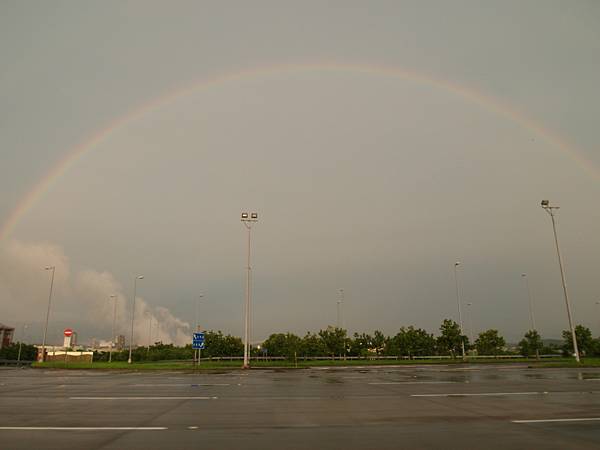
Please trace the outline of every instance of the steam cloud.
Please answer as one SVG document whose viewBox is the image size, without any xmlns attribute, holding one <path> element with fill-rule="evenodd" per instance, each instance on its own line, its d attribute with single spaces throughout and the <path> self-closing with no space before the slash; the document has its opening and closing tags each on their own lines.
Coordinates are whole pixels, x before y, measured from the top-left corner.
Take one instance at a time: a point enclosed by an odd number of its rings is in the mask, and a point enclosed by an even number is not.
<svg viewBox="0 0 600 450">
<path fill-rule="evenodd" d="M 62 248 L 56 245 L 45 243 L 27 243 L 16 240 L 11 240 L 0 245 L 0 322 L 17 327 L 17 340 L 20 336 L 19 324 L 29 324 L 26 339 L 36 343 L 40 342 L 46 312 L 50 281 L 50 272 L 43 270 L 45 266 L 56 266 L 48 338 L 48 343 L 58 345 L 62 344 L 62 329 L 66 326 L 72 327 L 78 334 L 80 342 L 85 342 L 93 336 L 100 336 L 107 340 L 111 334 L 114 306 L 110 295 L 117 295 L 117 318 L 116 333 L 125 335 L 129 339 L 131 323 L 131 298 L 124 294 L 122 287 L 110 272 L 100 272 L 90 269 L 74 271 Z M 183 346 L 190 341 L 190 324 L 174 316 L 167 308 L 151 306 L 138 296 L 135 311 L 134 342 L 140 345 L 147 345 L 151 336 L 151 343 L 159 341 Z"/>
</svg>

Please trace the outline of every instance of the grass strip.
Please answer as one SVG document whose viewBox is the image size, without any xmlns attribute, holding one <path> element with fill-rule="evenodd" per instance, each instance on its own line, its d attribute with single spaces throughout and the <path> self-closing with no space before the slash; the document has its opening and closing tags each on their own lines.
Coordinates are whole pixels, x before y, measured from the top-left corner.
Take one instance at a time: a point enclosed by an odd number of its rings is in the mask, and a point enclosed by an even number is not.
<svg viewBox="0 0 600 450">
<path fill-rule="evenodd" d="M 578 364 L 574 359 L 566 358 L 556 358 L 540 361 L 533 359 L 516 358 L 512 359 L 491 359 L 469 359 L 465 361 L 458 359 L 453 360 L 449 359 L 443 360 L 438 359 L 400 360 L 299 360 L 296 365 L 293 361 L 251 361 L 251 367 L 256 368 L 284 368 L 288 369 L 318 367 L 345 367 L 390 365 L 399 366 L 424 365 L 460 365 L 513 364 L 526 365 L 531 368 L 571 368 L 600 367 L 600 358 L 585 358 Z M 242 361 L 202 361 L 199 367 L 195 366 L 192 361 L 171 361 L 137 362 L 129 364 L 125 361 L 83 363 L 73 362 L 68 363 L 53 361 L 54 362 L 34 363 L 31 367 L 49 369 L 73 369 L 112 370 L 200 370 L 233 369 L 241 368 Z"/>
</svg>

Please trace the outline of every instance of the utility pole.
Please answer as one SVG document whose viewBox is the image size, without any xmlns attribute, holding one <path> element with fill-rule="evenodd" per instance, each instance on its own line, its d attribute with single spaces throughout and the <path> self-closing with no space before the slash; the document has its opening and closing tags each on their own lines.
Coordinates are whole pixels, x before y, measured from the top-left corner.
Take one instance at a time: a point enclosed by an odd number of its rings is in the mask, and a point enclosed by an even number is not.
<svg viewBox="0 0 600 450">
<path fill-rule="evenodd" d="M 340 288 L 338 291 L 340 295 L 337 301 L 337 328 L 338 328 L 342 329 L 344 325 L 343 322 L 343 315 L 344 293 L 344 289 Z"/>
<path fill-rule="evenodd" d="M 247 237 L 247 267 L 246 288 L 245 311 L 244 349 L 244 360 L 242 368 L 246 369 L 250 368 L 249 359 L 249 355 L 250 351 L 249 347 L 250 319 L 249 320 L 250 312 L 251 286 L 251 231 L 253 224 L 258 221 L 258 214 L 254 212 L 250 214 L 244 211 L 241 215 L 241 220 L 247 229 L 248 232 Z"/>
<path fill-rule="evenodd" d="M 454 265 L 454 270 L 456 290 L 457 303 L 458 307 L 459 319 L 461 346 L 462 352 L 462 356 L 463 360 L 466 360 L 466 355 L 465 350 L 464 339 L 462 338 L 463 334 L 463 325 L 461 308 L 460 293 L 459 283 L 458 276 L 458 272 L 457 270 L 461 263 L 458 260 Z"/>
<path fill-rule="evenodd" d="M 133 300 L 132 301 L 131 325 L 131 329 L 129 347 L 129 351 L 128 364 L 132 364 L 132 352 L 133 338 L 134 326 L 135 308 L 136 296 L 137 280 L 141 280 L 145 277 L 143 275 L 139 275 L 134 278 Z"/>
<path fill-rule="evenodd" d="M 580 358 L 576 336 L 575 328 L 573 324 L 568 294 L 566 281 L 557 234 L 554 211 L 559 209 L 561 207 L 555 206 L 550 206 L 549 201 L 547 200 L 541 200 L 541 206 L 550 216 L 552 221 L 554 236 L 560 271 L 563 290 L 566 306 L 569 324 L 572 336 L 574 353 L 577 362 L 580 363 Z"/>
<path fill-rule="evenodd" d="M 46 358 L 45 350 L 46 344 L 48 326 L 52 295 L 54 278 L 55 272 L 55 266 L 49 266 L 44 268 L 46 270 L 50 270 L 52 271 L 50 287 L 47 310 L 45 325 L 42 346 L 42 362 L 44 362 Z"/>
</svg>

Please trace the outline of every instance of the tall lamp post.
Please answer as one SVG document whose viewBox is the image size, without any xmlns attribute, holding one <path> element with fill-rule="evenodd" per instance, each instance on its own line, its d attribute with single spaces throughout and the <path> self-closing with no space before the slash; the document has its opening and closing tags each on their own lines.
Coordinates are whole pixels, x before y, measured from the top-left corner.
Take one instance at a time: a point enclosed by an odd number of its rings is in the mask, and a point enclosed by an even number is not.
<svg viewBox="0 0 600 450">
<path fill-rule="evenodd" d="M 113 313 L 112 334 L 110 344 L 109 359 L 109 363 L 113 362 L 112 361 L 112 355 L 114 343 L 116 336 L 115 327 L 116 323 L 117 301 L 117 296 L 115 295 L 110 295 L 110 299 L 113 299 Z"/>
<path fill-rule="evenodd" d="M 147 312 L 149 319 L 149 335 L 148 339 L 147 356 L 149 356 L 150 349 L 151 345 L 152 337 L 152 323 L 153 319 L 152 315 L 150 311 L 147 311 Z"/>
<path fill-rule="evenodd" d="M 459 322 L 461 338 L 461 343 L 462 357 L 464 361 L 466 358 L 464 339 L 462 338 L 463 332 L 463 326 L 461 306 L 460 296 L 460 292 L 458 276 L 458 268 L 461 264 L 458 260 L 454 265 L 454 271 L 456 290 L 456 295 L 458 308 L 459 318 Z"/>
<path fill-rule="evenodd" d="M 52 271 L 50 287 L 48 301 L 47 312 L 46 316 L 44 332 L 42 346 L 42 362 L 44 362 L 46 357 L 45 352 L 46 343 L 48 326 L 50 310 L 51 306 L 51 301 L 53 288 L 53 284 L 55 272 L 55 266 L 49 266 L 44 268 L 46 270 L 50 270 Z"/>
<path fill-rule="evenodd" d="M 247 229 L 248 233 L 247 236 L 247 269 L 246 288 L 245 311 L 244 351 L 244 357 L 243 368 L 246 369 L 250 368 L 249 361 L 249 325 L 250 303 L 250 298 L 251 294 L 250 290 L 251 284 L 251 231 L 253 224 L 258 221 L 258 214 L 255 212 L 251 213 L 243 212 L 241 215 L 241 220 Z"/>
<path fill-rule="evenodd" d="M 531 330 L 536 330 L 536 328 L 533 309 L 532 297 L 529 283 L 527 274 L 522 272 L 521 277 L 525 280 L 525 284 L 528 297 L 529 309 L 530 316 Z"/>
<path fill-rule="evenodd" d="M 554 236 L 562 282 L 564 296 L 566 305 L 569 324 L 572 336 L 574 352 L 576 360 L 579 364 L 580 360 L 580 357 L 576 337 L 575 329 L 573 325 L 572 317 L 568 295 L 565 275 L 558 240 L 555 219 L 555 210 L 557 210 L 561 207 L 555 206 L 551 206 L 548 200 L 541 200 L 541 206 L 550 216 L 552 221 Z"/>
<path fill-rule="evenodd" d="M 134 285 L 132 305 L 131 322 L 131 329 L 129 347 L 129 351 L 128 364 L 132 364 L 132 350 L 133 340 L 134 324 L 135 306 L 136 298 L 137 280 L 141 280 L 145 277 L 143 275 L 139 275 L 134 278 Z"/>
<path fill-rule="evenodd" d="M 344 289 L 340 288 L 338 291 L 340 295 L 337 301 L 337 328 L 343 328 L 343 313 L 344 293 Z"/>
</svg>

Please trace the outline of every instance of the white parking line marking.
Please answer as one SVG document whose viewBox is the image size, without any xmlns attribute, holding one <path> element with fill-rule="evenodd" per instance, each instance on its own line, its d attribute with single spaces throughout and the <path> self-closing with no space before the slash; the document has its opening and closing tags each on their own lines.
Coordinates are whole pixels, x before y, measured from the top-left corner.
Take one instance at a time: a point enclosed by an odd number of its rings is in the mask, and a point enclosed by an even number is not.
<svg viewBox="0 0 600 450">
<path fill-rule="evenodd" d="M 44 427 L 26 426 L 19 427 L 18 425 L 13 427 L 0 427 L 0 430 L 25 430 L 29 431 L 40 430 L 62 430 L 85 431 L 95 431 L 99 430 L 102 431 L 106 430 L 125 431 L 146 431 L 167 430 L 167 427 L 56 427 L 48 426 Z"/>
<path fill-rule="evenodd" d="M 592 421 L 600 421 L 600 418 L 563 418 L 561 419 L 547 419 L 525 420 L 512 420 L 511 423 L 539 423 L 560 422 L 569 422 Z"/>
<path fill-rule="evenodd" d="M 367 384 L 372 385 L 405 385 L 426 384 L 449 384 L 460 383 L 462 382 L 450 381 L 409 381 L 405 382 L 371 382 Z"/>
<path fill-rule="evenodd" d="M 137 397 L 132 396 L 128 397 L 69 397 L 70 400 L 210 400 L 219 398 L 217 397 L 212 397 L 204 396 L 200 397 L 196 396 L 161 396 L 147 397 L 139 396 Z"/>
<path fill-rule="evenodd" d="M 136 387 L 175 387 L 188 386 L 186 387 L 193 386 L 230 386 L 230 384 L 220 383 L 178 383 L 170 384 L 132 384 L 129 386 Z"/>
<path fill-rule="evenodd" d="M 544 392 L 514 392 L 492 393 L 461 393 L 439 394 L 411 394 L 411 397 L 456 397 L 479 396 L 502 396 L 525 395 L 544 395 L 549 393 L 546 391 Z"/>
</svg>

